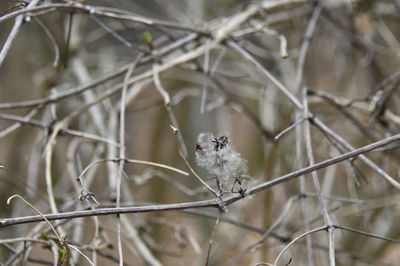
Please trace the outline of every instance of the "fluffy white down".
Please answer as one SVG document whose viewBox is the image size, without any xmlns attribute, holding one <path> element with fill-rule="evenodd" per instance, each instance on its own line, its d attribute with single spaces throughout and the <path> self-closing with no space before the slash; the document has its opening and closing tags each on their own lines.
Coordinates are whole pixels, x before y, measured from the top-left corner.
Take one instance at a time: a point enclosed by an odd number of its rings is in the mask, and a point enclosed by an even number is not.
<svg viewBox="0 0 400 266">
<path fill-rule="evenodd" d="M 199 166 L 204 168 L 208 170 L 210 174 L 215 175 L 223 181 L 227 181 L 231 179 L 235 179 L 247 175 L 247 161 L 241 158 L 241 156 L 228 142 L 222 146 L 217 146 L 217 142 L 221 137 L 216 137 L 210 133 L 200 133 L 197 140 L 196 157 L 196 161 Z"/>
</svg>

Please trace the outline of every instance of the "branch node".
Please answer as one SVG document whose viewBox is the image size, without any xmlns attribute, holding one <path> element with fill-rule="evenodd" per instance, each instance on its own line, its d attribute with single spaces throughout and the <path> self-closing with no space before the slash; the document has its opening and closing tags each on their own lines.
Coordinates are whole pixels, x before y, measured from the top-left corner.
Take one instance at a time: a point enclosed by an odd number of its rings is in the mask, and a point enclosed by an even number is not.
<svg viewBox="0 0 400 266">
<path fill-rule="evenodd" d="M 221 194 L 217 197 L 217 199 L 218 207 L 219 211 L 223 213 L 227 213 L 228 211 L 227 207 L 225 203 Z"/>
</svg>

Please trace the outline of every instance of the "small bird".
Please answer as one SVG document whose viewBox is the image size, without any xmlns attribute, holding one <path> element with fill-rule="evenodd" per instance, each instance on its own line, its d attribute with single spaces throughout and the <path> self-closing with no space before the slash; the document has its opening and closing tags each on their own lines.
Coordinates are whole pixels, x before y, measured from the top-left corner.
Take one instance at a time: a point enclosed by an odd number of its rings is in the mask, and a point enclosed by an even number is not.
<svg viewBox="0 0 400 266">
<path fill-rule="evenodd" d="M 221 186 L 227 185 L 233 183 L 232 188 L 238 183 L 240 186 L 242 178 L 248 177 L 247 172 L 247 161 L 242 158 L 240 154 L 230 145 L 228 136 L 224 135 L 216 137 L 211 133 L 201 133 L 198 137 L 195 149 L 196 151 L 196 161 L 199 166 L 204 168 L 212 175 L 216 177 L 217 181 L 217 185 L 221 183 Z"/>
</svg>

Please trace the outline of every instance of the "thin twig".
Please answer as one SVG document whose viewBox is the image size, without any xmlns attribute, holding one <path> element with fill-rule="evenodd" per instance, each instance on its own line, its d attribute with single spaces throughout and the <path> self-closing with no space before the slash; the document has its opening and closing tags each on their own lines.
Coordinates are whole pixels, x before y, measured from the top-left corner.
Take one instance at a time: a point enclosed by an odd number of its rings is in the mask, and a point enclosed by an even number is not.
<svg viewBox="0 0 400 266">
<path fill-rule="evenodd" d="M 185 143 L 184 139 L 177 121 L 172 109 L 170 102 L 170 95 L 162 85 L 159 76 L 159 66 L 156 62 L 153 65 L 153 74 L 154 82 L 158 91 L 161 95 L 163 97 L 164 103 L 166 109 L 171 122 L 172 126 L 176 129 L 175 134 L 177 136 L 177 140 L 179 144 L 180 150 L 185 158 L 186 157 L 188 156 L 188 150 Z"/>
<path fill-rule="evenodd" d="M 134 70 L 136 66 L 135 61 L 129 68 L 124 78 L 124 82 L 121 94 L 119 123 L 119 140 L 120 144 L 119 151 L 119 157 L 123 159 L 118 162 L 118 172 L 116 186 L 116 207 L 120 207 L 121 199 L 121 190 L 122 178 L 124 173 L 126 150 L 125 126 L 126 124 L 125 117 L 126 113 L 125 109 L 126 97 L 128 86 L 128 81 Z M 117 247 L 119 259 L 119 265 L 123 266 L 124 260 L 123 255 L 121 235 L 121 223 L 120 216 L 118 215 L 116 216 L 117 222 L 116 232 L 117 236 Z"/>
<path fill-rule="evenodd" d="M 39 213 L 42 218 L 46 221 L 49 226 L 60 242 L 61 242 L 61 237 L 57 231 L 49 221 L 50 220 L 46 219 L 45 215 L 41 212 L 34 206 L 23 198 L 22 196 L 18 195 L 12 195 L 14 196 L 10 196 L 7 200 L 7 205 L 9 205 L 12 199 L 17 198 L 21 199 L 21 200 L 33 209 L 38 213 Z"/>
<path fill-rule="evenodd" d="M 295 84 L 295 89 L 296 93 L 300 93 L 299 92 L 303 78 L 304 65 L 308 51 L 312 36 L 314 32 L 323 7 L 322 3 L 321 3 L 316 6 L 308 23 L 308 25 L 306 31 L 304 35 L 304 39 L 302 45 L 300 49 L 299 59 L 297 65 Z"/>
<path fill-rule="evenodd" d="M 80 174 L 78 178 L 80 181 L 86 173 L 90 169 L 97 164 L 110 161 L 115 163 L 120 161 L 123 160 L 130 163 L 136 163 L 146 165 L 154 166 L 170 170 L 186 176 L 190 174 L 184 171 L 167 165 L 154 162 L 141 160 L 132 159 L 124 158 L 126 159 L 118 158 L 104 158 L 106 159 L 101 159 L 91 162 Z"/>
<path fill-rule="evenodd" d="M 69 58 L 70 46 L 71 36 L 73 28 L 74 14 L 74 12 L 70 12 L 68 16 L 67 24 L 66 27 L 67 27 L 66 32 L 64 52 L 62 56 L 63 57 L 60 63 L 62 64 L 58 65 L 61 68 L 66 68 L 68 64 Z"/>
<path fill-rule="evenodd" d="M 43 30 L 48 37 L 52 46 L 54 50 L 54 54 L 53 67 L 58 67 L 60 63 L 60 49 L 58 44 L 53 34 L 49 28 L 43 20 L 42 22 L 42 19 L 38 17 L 34 17 L 34 19 Z"/>
<path fill-rule="evenodd" d="M 58 213 L 53 187 L 52 164 L 53 160 L 52 159 L 54 148 L 56 144 L 56 140 L 57 136 L 64 124 L 63 122 L 57 122 L 54 127 L 53 131 L 50 135 L 47 141 L 45 148 L 45 178 L 47 191 L 50 207 L 52 213 Z"/>
<path fill-rule="evenodd" d="M 36 107 L 37 108 L 34 108 L 27 114 L 23 117 L 21 122 L 17 122 L 10 126 L 0 131 L 0 138 L 2 138 L 8 135 L 23 125 L 23 121 L 29 121 L 36 115 L 40 108 Z M 2 115 L 4 114 L 0 114 L 0 118 Z M 10 115 L 9 118 L 11 118 Z"/>
<path fill-rule="evenodd" d="M 287 201 L 281 213 L 277 219 L 274 222 L 263 234 L 259 240 L 255 243 L 246 248 L 246 250 L 251 250 L 263 243 L 278 226 L 282 223 L 284 219 L 288 214 L 291 207 L 294 201 L 299 199 L 299 197 L 297 196 L 293 196 Z"/>
<path fill-rule="evenodd" d="M 283 130 L 274 137 L 274 141 L 278 141 L 282 136 L 289 132 L 293 129 L 295 128 L 306 120 L 310 118 L 308 117 L 302 117 L 302 118 L 296 121 L 290 125 L 290 126 Z"/>
<path fill-rule="evenodd" d="M 0 52 L 0 66 L 1 66 L 8 52 L 11 47 L 12 43 L 17 35 L 20 28 L 24 19 L 24 17 L 22 16 L 18 16 L 15 21 L 14 25 L 3 46 Z M 37 0 L 33 2 L 38 2 L 38 0 Z"/>
<path fill-rule="evenodd" d="M 322 213 L 324 220 L 326 226 L 330 227 L 332 225 L 332 221 L 327 210 L 326 204 L 321 195 L 321 190 L 318 176 L 316 171 L 311 172 L 316 194 L 321 207 Z M 315 163 L 312 147 L 311 133 L 310 124 L 309 120 L 306 120 L 304 124 L 304 136 L 305 140 L 306 152 L 309 164 L 310 165 L 314 165 Z M 333 266 L 335 265 L 334 252 L 334 229 L 329 229 L 328 231 L 329 237 L 328 235 L 329 243 L 329 253 L 330 265 Z M 302 94 L 304 110 L 304 114 L 303 115 L 307 116 L 308 114 L 307 90 L 305 87 Z"/>
<path fill-rule="evenodd" d="M 84 257 L 89 264 L 95 266 L 95 264 L 82 252 L 76 247 L 72 245 L 68 244 L 68 246 L 76 251 L 83 257 Z"/>
<path fill-rule="evenodd" d="M 212 232 L 209 243 L 207 254 L 205 265 L 206 266 L 210 265 L 209 264 L 209 262 L 211 251 L 211 250 L 213 242 L 217 227 L 219 223 L 221 215 L 222 215 L 221 212 L 220 212 L 217 219 L 216 219 Z"/>
<path fill-rule="evenodd" d="M 204 74 L 202 83 L 202 92 L 200 108 L 200 113 L 205 113 L 205 108 L 206 104 L 207 94 L 208 89 L 207 82 L 206 78 L 209 72 L 209 68 L 210 54 L 209 49 L 206 49 L 204 56 L 204 60 L 203 69 Z"/>
<path fill-rule="evenodd" d="M 216 196 L 218 196 L 218 193 L 207 184 L 194 170 L 189 163 L 185 156 L 182 153 L 181 157 L 184 161 L 189 170 L 196 178 L 202 184 L 211 192 Z"/>
<path fill-rule="evenodd" d="M 379 236 L 381 235 L 374 234 L 360 230 L 344 226 L 338 225 L 334 225 L 335 228 L 351 232 L 366 236 L 372 237 L 377 239 L 381 239 L 382 240 L 396 243 L 400 243 L 400 240 L 395 239 L 387 237 Z"/>
<path fill-rule="evenodd" d="M 321 227 L 319 227 L 312 230 L 306 232 L 295 238 L 289 243 L 285 246 L 285 247 L 278 255 L 275 260 L 273 264 L 275 266 L 277 265 L 277 263 L 287 249 L 296 242 L 302 238 L 308 235 L 321 231 L 325 230 L 328 228 L 325 226 Z"/>
<path fill-rule="evenodd" d="M 210 33 L 208 31 L 172 22 L 164 21 L 158 19 L 150 18 L 143 17 L 121 9 L 113 8 L 100 7 L 98 6 L 84 5 L 80 3 L 75 3 L 75 2 L 66 4 L 62 3 L 56 3 L 44 4 L 39 6 L 33 7 L 32 2 L 38 2 L 38 0 L 32 1 L 30 5 L 26 8 L 20 10 L 14 11 L 4 16 L 0 17 L 0 23 L 10 19 L 17 16 L 24 14 L 29 13 L 33 16 L 41 14 L 40 12 L 49 10 L 52 12 L 58 10 L 73 11 L 77 12 L 78 11 L 94 15 L 126 21 L 130 21 L 139 23 L 151 26 L 159 26 L 179 30 L 198 33 L 203 35 L 207 35 Z"/>
<path fill-rule="evenodd" d="M 128 47 L 132 47 L 132 43 L 127 40 L 110 27 L 109 26 L 94 15 L 89 16 L 99 25 L 107 32 L 126 46 Z"/>
</svg>

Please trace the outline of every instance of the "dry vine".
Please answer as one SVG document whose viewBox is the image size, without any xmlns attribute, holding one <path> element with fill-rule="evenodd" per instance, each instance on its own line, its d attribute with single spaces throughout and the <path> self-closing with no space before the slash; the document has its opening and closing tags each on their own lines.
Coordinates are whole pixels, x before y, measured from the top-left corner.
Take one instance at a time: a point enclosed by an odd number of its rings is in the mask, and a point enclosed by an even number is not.
<svg viewBox="0 0 400 266">
<path fill-rule="evenodd" d="M 15 2 L 10 0 L 0 3 L 0 147 L 1 210 L 0 215 L 0 265 L 33 264 L 48 265 L 234 265 L 395 265 L 400 260 L 396 206 L 399 199 L 400 182 L 398 166 L 399 160 L 400 121 L 397 89 L 400 83 L 399 1 L 346 1 L 282 0 L 214 2 L 206 1 L 182 1 L 183 5 L 167 1 L 54 1 L 36 0 Z"/>
</svg>

